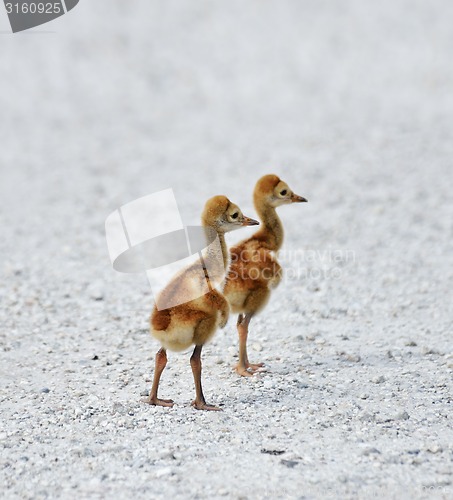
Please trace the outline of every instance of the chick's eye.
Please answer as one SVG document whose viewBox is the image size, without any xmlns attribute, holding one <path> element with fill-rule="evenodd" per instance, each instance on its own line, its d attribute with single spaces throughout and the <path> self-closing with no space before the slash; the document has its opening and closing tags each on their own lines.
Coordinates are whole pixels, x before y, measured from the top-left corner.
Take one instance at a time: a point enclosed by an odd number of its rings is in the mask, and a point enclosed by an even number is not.
<svg viewBox="0 0 453 500">
<path fill-rule="evenodd" d="M 238 213 L 234 213 L 230 216 L 234 219 L 237 219 L 238 215 Z"/>
<path fill-rule="evenodd" d="M 285 189 L 286 190 L 283 190 L 279 193 L 283 196 L 285 196 L 287 194 L 287 190 Z"/>
</svg>

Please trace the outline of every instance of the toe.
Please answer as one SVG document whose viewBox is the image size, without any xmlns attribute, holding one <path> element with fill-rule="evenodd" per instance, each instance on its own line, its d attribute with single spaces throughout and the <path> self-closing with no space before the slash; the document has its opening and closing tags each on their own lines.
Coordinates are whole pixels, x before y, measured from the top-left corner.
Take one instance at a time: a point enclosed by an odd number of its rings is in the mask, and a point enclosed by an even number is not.
<svg viewBox="0 0 453 500">
<path fill-rule="evenodd" d="M 253 372 L 252 374 L 247 368 L 237 366 L 235 369 L 237 374 L 244 377 L 249 377 L 253 376 Z"/>
<path fill-rule="evenodd" d="M 213 405 L 205 403 L 206 402 L 197 402 L 196 400 L 192 402 L 192 406 L 196 409 L 198 410 L 213 411 L 222 411 L 222 409 Z"/>
<path fill-rule="evenodd" d="M 264 363 L 248 363 L 248 367 L 250 367 L 254 369 L 258 369 L 259 368 L 264 367 Z"/>
<path fill-rule="evenodd" d="M 253 364 L 255 363 L 249 363 L 247 367 L 249 369 L 253 372 L 255 372 L 259 370 L 264 367 L 264 363 L 259 363 Z"/>
<path fill-rule="evenodd" d="M 168 399 L 148 398 L 147 399 L 143 399 L 142 401 L 150 405 L 168 407 L 173 407 L 175 401 Z"/>
</svg>

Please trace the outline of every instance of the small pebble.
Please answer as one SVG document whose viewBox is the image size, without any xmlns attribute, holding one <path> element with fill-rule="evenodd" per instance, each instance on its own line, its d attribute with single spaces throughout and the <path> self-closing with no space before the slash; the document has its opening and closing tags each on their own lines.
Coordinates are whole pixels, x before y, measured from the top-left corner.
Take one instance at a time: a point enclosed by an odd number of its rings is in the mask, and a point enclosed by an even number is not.
<svg viewBox="0 0 453 500">
<path fill-rule="evenodd" d="M 437 444 L 430 444 L 426 446 L 426 451 L 427 451 L 433 454 L 439 453 L 443 451 L 443 449 L 441 445 Z"/>
<path fill-rule="evenodd" d="M 289 468 L 294 468 L 298 463 L 298 461 L 292 460 L 282 460 L 279 462 L 283 465 L 284 465 Z"/>
<path fill-rule="evenodd" d="M 174 473 L 172 468 L 170 467 L 165 467 L 158 469 L 155 473 L 155 477 L 157 478 L 161 478 L 166 476 L 170 476 Z"/>
<path fill-rule="evenodd" d="M 360 453 L 364 456 L 368 456 L 372 454 L 380 454 L 380 452 L 377 448 L 373 447 L 367 447 Z"/>
<path fill-rule="evenodd" d="M 263 387 L 266 389 L 271 389 L 275 387 L 275 381 L 271 379 L 266 379 L 263 384 Z"/>
</svg>

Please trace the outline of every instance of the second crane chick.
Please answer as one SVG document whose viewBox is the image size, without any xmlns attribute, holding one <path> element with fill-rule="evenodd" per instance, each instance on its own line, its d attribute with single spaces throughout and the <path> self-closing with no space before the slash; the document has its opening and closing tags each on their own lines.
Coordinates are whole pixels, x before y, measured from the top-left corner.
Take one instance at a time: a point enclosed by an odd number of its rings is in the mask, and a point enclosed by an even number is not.
<svg viewBox="0 0 453 500">
<path fill-rule="evenodd" d="M 230 304 L 232 311 L 239 313 L 237 325 L 239 340 L 239 360 L 235 371 L 242 376 L 251 376 L 263 363 L 253 364 L 249 362 L 247 352 L 247 339 L 249 322 L 254 315 L 264 308 L 270 297 L 271 289 L 277 286 L 281 279 L 281 267 L 274 254 L 282 247 L 284 233 L 282 223 L 276 212 L 276 208 L 282 205 L 308 201 L 301 196 L 295 194 L 286 183 L 277 176 L 272 174 L 263 176 L 256 184 L 254 192 L 254 202 L 256 210 L 264 226 L 251 237 L 231 249 L 231 264 L 224 289 L 224 293 Z"/>
</svg>

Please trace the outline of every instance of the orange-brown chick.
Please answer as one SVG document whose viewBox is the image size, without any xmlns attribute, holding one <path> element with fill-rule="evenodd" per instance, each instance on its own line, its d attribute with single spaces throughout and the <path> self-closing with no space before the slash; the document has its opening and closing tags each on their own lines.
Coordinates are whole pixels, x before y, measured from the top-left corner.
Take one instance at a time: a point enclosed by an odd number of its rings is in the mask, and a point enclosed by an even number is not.
<svg viewBox="0 0 453 500">
<path fill-rule="evenodd" d="M 207 404 L 203 394 L 201 382 L 201 347 L 212 337 L 219 326 L 223 328 L 228 320 L 229 312 L 229 305 L 222 293 L 215 288 L 215 284 L 222 282 L 229 259 L 224 236 L 226 232 L 245 226 L 258 224 L 258 222 L 244 216 L 238 206 L 224 196 L 215 196 L 207 201 L 202 216 L 202 223 L 206 230 L 213 230 L 218 234 L 219 246 L 210 245 L 203 255 L 203 268 L 198 261 L 177 274 L 161 293 L 157 300 L 159 304 L 171 303 L 176 305 L 161 310 L 155 306 L 150 319 L 151 334 L 163 345 L 156 355 L 153 385 L 147 402 L 152 405 L 173 406 L 173 400 L 158 399 L 157 394 L 160 377 L 167 363 L 166 350 L 180 351 L 195 345 L 190 361 L 195 383 L 196 397 L 192 404 L 197 409 L 216 410 L 220 408 Z"/>
<path fill-rule="evenodd" d="M 230 252 L 231 262 L 224 290 L 224 295 L 228 300 L 233 312 L 239 313 L 237 325 L 239 340 L 239 359 L 236 369 L 237 373 L 242 376 L 251 376 L 263 363 L 253 364 L 248 361 L 247 346 L 248 328 L 251 318 L 265 307 L 270 297 L 271 290 L 279 284 L 282 276 L 282 269 L 274 254 L 282 247 L 284 234 L 282 223 L 276 212 L 276 208 L 282 205 L 298 202 L 306 202 L 306 199 L 293 193 L 289 186 L 276 175 L 267 175 L 258 180 L 254 192 L 254 202 L 256 210 L 262 223 L 261 229 L 251 237 L 232 248 Z"/>
</svg>

